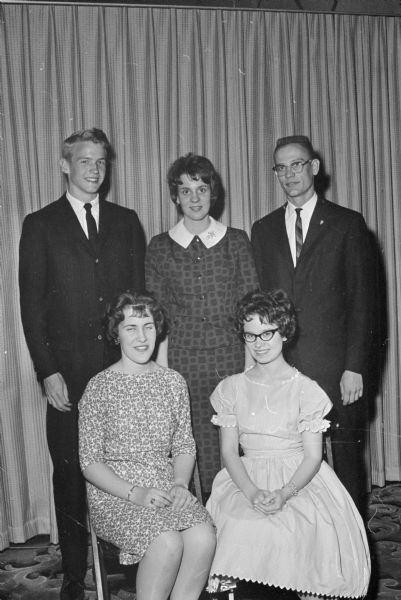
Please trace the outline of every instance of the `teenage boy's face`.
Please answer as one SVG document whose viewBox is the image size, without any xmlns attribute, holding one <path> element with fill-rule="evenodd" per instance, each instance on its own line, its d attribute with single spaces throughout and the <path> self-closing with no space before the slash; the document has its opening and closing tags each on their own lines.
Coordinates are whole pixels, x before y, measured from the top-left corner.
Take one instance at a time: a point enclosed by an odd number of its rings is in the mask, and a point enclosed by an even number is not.
<svg viewBox="0 0 401 600">
<path fill-rule="evenodd" d="M 73 147 L 70 159 L 61 159 L 62 172 L 66 174 L 68 181 L 68 190 L 74 197 L 84 202 L 89 202 L 95 198 L 101 185 L 105 179 L 107 165 L 105 149 L 102 144 L 89 141 L 87 142 L 77 142 Z"/>
</svg>

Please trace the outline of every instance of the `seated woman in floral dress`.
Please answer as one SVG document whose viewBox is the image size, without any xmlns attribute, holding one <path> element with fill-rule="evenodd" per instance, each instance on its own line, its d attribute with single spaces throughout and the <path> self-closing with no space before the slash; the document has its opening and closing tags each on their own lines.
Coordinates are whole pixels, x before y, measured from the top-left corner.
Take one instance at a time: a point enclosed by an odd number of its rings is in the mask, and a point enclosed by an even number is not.
<svg viewBox="0 0 401 600">
<path fill-rule="evenodd" d="M 80 450 L 81 469 L 88 483 L 88 500 L 91 517 L 97 535 L 119 547 L 121 564 L 139 563 L 136 587 L 137 600 L 197 600 L 206 581 L 215 548 L 215 533 L 211 517 L 188 489 L 195 460 L 195 445 L 191 429 L 187 386 L 182 376 L 171 369 L 160 367 L 152 359 L 157 341 L 165 332 L 165 318 L 163 310 L 152 296 L 122 293 L 109 309 L 107 317 L 107 336 L 122 349 L 119 361 L 90 380 L 79 406 Z"/>
</svg>

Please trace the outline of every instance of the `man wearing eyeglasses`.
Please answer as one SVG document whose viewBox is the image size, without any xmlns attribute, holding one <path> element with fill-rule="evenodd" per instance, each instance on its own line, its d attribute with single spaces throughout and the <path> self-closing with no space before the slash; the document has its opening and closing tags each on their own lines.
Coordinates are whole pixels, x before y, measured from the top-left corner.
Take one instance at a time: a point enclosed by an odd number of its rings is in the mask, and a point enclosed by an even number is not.
<svg viewBox="0 0 401 600">
<path fill-rule="evenodd" d="M 297 312 L 298 332 L 294 343 L 288 348 L 287 359 L 304 374 L 317 381 L 335 404 L 330 415 L 333 458 L 335 470 L 361 510 L 366 489 L 363 450 L 366 403 L 363 399 L 364 389 L 364 372 L 367 366 L 370 338 L 369 236 L 364 219 L 358 212 L 342 207 L 319 196 L 315 190 L 315 178 L 319 171 L 320 163 L 307 136 L 297 135 L 278 139 L 274 153 L 274 172 L 287 200 L 285 205 L 254 223 L 251 237 L 260 284 L 263 290 L 284 289 L 293 301 Z"/>
</svg>

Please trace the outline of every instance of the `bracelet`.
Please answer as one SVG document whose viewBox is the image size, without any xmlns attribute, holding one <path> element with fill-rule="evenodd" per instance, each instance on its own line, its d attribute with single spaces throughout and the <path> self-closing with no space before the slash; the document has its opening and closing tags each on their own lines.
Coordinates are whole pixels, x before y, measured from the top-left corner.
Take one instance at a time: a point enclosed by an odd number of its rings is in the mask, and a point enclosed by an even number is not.
<svg viewBox="0 0 401 600">
<path fill-rule="evenodd" d="M 131 499 L 131 495 L 132 495 L 134 491 L 137 486 L 135 485 L 133 485 L 130 489 L 127 494 L 127 499 L 130 503 Z"/>
<path fill-rule="evenodd" d="M 292 482 L 290 482 L 281 488 L 282 490 L 287 489 L 289 492 L 289 498 L 297 495 L 299 491 L 295 484 Z"/>
</svg>

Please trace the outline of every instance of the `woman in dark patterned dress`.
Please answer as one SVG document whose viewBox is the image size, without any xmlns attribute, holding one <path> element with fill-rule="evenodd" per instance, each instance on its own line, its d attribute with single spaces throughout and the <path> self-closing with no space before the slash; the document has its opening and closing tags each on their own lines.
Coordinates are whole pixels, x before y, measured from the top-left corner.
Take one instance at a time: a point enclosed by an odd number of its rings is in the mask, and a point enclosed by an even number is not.
<svg viewBox="0 0 401 600">
<path fill-rule="evenodd" d="M 167 177 L 172 200 L 184 217 L 172 229 L 152 238 L 146 255 L 146 286 L 166 308 L 170 321 L 170 332 L 168 340 L 161 345 L 158 357 L 159 364 L 168 365 L 181 373 L 188 383 L 190 393 L 193 431 L 198 451 L 198 461 L 204 497 L 209 495 L 214 476 L 221 469 L 218 431 L 210 422 L 212 414 L 209 397 L 220 380 L 244 369 L 244 349 L 234 331 L 232 320 L 235 304 L 245 293 L 258 287 L 257 277 L 248 235 L 243 231 L 226 226 L 212 218 L 209 213 L 220 193 L 220 180 L 211 162 L 203 156 L 190 154 L 179 158 L 170 166 Z"/>
<path fill-rule="evenodd" d="M 88 499 L 92 521 L 97 534 L 120 548 L 120 562 L 124 564 L 138 563 L 136 594 L 138 600 L 197 600 L 206 581 L 215 547 L 215 534 L 212 521 L 206 510 L 187 489 L 195 459 L 195 445 L 191 430 L 188 392 L 185 381 L 179 373 L 158 365 L 151 359 L 157 339 L 161 336 L 165 327 L 165 316 L 160 306 L 151 296 L 124 294 L 120 295 L 108 312 L 107 336 L 121 346 L 121 360 L 90 380 L 79 406 L 80 450 L 81 469 L 88 482 Z"/>
</svg>

